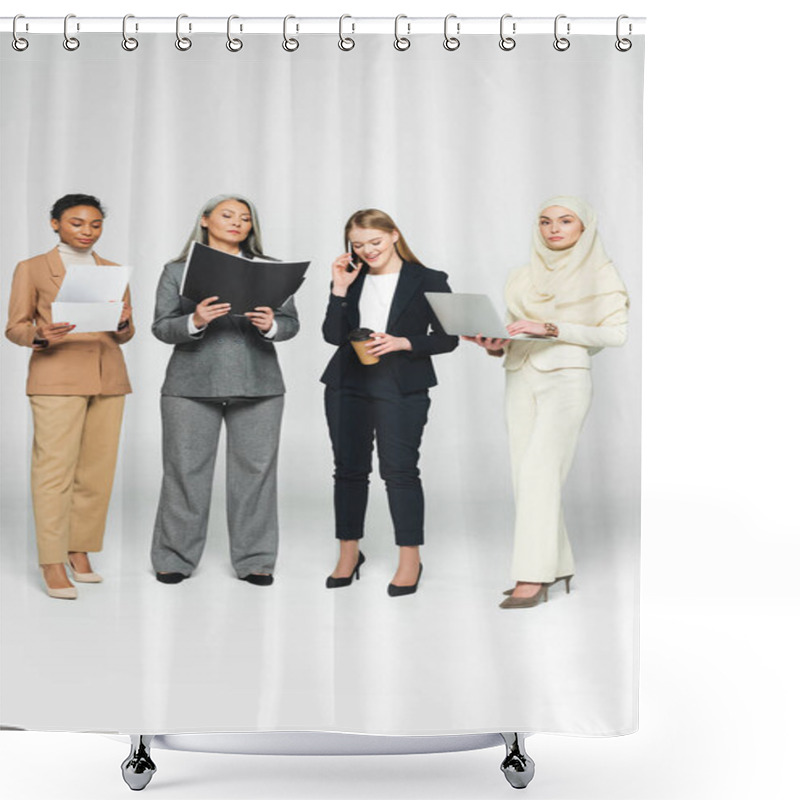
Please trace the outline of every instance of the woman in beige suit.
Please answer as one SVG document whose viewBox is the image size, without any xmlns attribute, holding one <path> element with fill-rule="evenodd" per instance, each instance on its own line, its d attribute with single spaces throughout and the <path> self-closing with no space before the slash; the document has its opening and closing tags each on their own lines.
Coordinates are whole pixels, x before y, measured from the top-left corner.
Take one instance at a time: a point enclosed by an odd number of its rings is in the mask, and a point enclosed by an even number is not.
<svg viewBox="0 0 800 800">
<path fill-rule="evenodd" d="M 606 346 L 621 346 L 627 339 L 628 295 L 622 280 L 604 250 L 597 229 L 596 214 L 588 204 L 576 197 L 560 196 L 546 201 L 540 208 L 530 263 L 511 273 L 505 287 L 509 336 L 525 335 L 539 338 L 532 340 L 510 340 L 469 337 L 493 356 L 505 355 L 506 385 L 506 413 L 511 455 L 516 514 L 512 577 L 517 582 L 500 608 L 530 608 L 547 599 L 548 586 L 563 579 L 568 590 L 575 568 L 563 516 L 561 492 L 574 456 L 580 431 L 591 401 L 590 357 Z"/>
<path fill-rule="evenodd" d="M 77 597 L 77 590 L 67 577 L 66 564 L 77 582 L 96 583 L 103 579 L 92 570 L 87 553 L 100 551 L 115 468 L 125 393 L 131 391 L 120 345 L 134 336 L 129 290 L 125 292 L 123 309 L 116 332 L 71 333 L 75 326 L 66 321 L 53 321 L 50 309 L 66 273 L 64 264 L 92 264 L 116 266 L 94 253 L 93 248 L 103 230 L 104 212 L 98 200 L 91 195 L 71 194 L 58 199 L 51 210 L 51 225 L 60 241 L 52 251 L 18 263 L 15 271 L 10 296 L 6 335 L 13 343 L 32 349 L 27 384 L 34 424 L 31 481 L 39 560 L 48 595 L 69 600 Z"/>
</svg>

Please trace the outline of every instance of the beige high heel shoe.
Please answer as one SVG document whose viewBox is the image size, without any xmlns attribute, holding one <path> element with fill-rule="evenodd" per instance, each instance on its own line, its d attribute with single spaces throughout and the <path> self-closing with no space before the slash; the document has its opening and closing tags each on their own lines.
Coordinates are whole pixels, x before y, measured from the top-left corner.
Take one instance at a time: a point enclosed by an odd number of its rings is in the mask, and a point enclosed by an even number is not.
<svg viewBox="0 0 800 800">
<path fill-rule="evenodd" d="M 68 555 L 68 566 L 72 574 L 74 581 L 82 583 L 99 583 L 103 581 L 103 579 L 101 575 L 95 572 L 77 572 Z"/>
<path fill-rule="evenodd" d="M 77 599 L 78 595 L 77 589 L 73 586 L 64 588 L 51 588 L 47 583 L 44 573 L 44 567 L 40 565 L 40 570 L 42 577 L 48 596 L 58 599 Z"/>
</svg>

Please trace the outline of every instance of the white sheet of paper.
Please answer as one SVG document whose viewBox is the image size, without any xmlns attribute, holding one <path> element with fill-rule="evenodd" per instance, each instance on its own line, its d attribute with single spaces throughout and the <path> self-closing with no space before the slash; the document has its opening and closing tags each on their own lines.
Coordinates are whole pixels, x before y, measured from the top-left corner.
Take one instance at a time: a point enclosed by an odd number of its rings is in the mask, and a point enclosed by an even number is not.
<svg viewBox="0 0 800 800">
<path fill-rule="evenodd" d="M 79 303 L 54 301 L 52 305 L 52 322 L 66 322 L 77 325 L 71 333 L 84 333 L 104 331 L 116 331 L 123 308 L 123 301 Z"/>
<path fill-rule="evenodd" d="M 56 299 L 61 302 L 87 303 L 95 302 L 118 301 L 122 299 L 131 274 L 131 266 L 85 265 L 67 264 L 65 267 L 66 273 Z"/>
</svg>

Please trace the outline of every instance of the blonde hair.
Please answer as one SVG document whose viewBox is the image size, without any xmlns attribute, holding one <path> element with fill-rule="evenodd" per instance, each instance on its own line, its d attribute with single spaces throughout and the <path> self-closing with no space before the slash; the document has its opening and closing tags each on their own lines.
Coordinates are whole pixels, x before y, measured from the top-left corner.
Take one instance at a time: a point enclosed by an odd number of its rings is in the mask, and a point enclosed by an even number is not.
<svg viewBox="0 0 800 800">
<path fill-rule="evenodd" d="M 234 200 L 247 206 L 251 217 L 252 225 L 250 232 L 246 240 L 241 243 L 241 250 L 245 255 L 264 257 L 260 226 L 255 206 L 251 201 L 240 195 L 220 194 L 209 199 L 201 209 L 196 219 L 194 227 L 179 256 L 173 260 L 178 261 L 186 260 L 192 242 L 197 242 L 208 245 L 208 231 L 201 223 L 202 219 L 208 217 L 219 204 L 227 200 Z"/>
<path fill-rule="evenodd" d="M 405 261 L 422 264 L 411 250 L 392 218 L 385 212 L 378 209 L 371 208 L 356 211 L 350 217 L 345 225 L 344 232 L 345 249 L 350 249 L 349 234 L 354 227 L 369 229 L 375 229 L 390 233 L 397 232 L 399 237 L 395 244 L 395 248 L 399 256 Z"/>
</svg>

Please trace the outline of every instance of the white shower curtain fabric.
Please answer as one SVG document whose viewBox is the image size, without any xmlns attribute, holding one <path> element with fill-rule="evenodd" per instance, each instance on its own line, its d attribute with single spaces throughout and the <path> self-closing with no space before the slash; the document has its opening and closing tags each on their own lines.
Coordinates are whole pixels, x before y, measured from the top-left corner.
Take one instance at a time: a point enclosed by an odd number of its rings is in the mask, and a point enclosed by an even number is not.
<svg viewBox="0 0 800 800">
<path fill-rule="evenodd" d="M 643 38 L 627 54 L 615 50 L 613 36 L 573 36 L 570 50 L 557 53 L 549 36 L 521 36 L 514 51 L 502 52 L 495 37 L 465 36 L 457 52 L 445 51 L 438 36 L 417 36 L 408 52 L 395 51 L 390 36 L 361 35 L 353 52 L 341 52 L 335 35 L 304 36 L 297 52 L 285 53 L 277 36 L 251 36 L 238 54 L 225 49 L 223 36 L 197 36 L 189 52 L 177 52 L 172 34 L 149 35 L 129 54 L 115 35 L 86 34 L 77 52 L 65 52 L 59 36 L 37 35 L 25 53 L 2 46 L 2 172 L 0 268 L 3 309 L 8 307 L 15 264 L 56 247 L 49 211 L 56 198 L 81 191 L 98 197 L 108 211 L 97 255 L 132 268 L 130 288 L 136 335 L 122 345 L 130 381 L 102 552 L 91 555 L 103 584 L 78 584 L 79 598 L 70 602 L 48 598 L 39 575 L 30 483 L 33 423 L 25 386 L 31 349 L 2 340 L 2 602 L 0 704 L 3 725 L 30 729 L 158 733 L 291 730 L 417 735 L 512 730 L 604 735 L 632 732 L 637 726 L 641 324 L 641 194 Z M 331 590 L 324 585 L 336 562 L 332 454 L 320 377 L 335 350 L 321 333 L 329 302 L 332 261 L 343 252 L 344 223 L 359 208 L 387 211 L 420 261 L 456 292 L 488 294 L 502 314 L 508 273 L 529 261 L 541 203 L 552 196 L 575 196 L 595 210 L 599 235 L 630 297 L 627 342 L 591 356 L 591 398 L 561 499 L 575 566 L 569 595 L 562 581 L 550 587 L 547 603 L 509 611 L 497 607 L 511 581 L 515 518 L 502 360 L 469 342 L 432 357 L 438 383 L 431 388 L 419 464 L 425 496 L 423 571 L 416 593 L 398 598 L 386 594 L 398 560 L 390 510 L 374 463 L 362 550 L 367 559 L 353 585 Z M 162 481 L 161 389 L 172 348 L 151 334 L 161 270 L 179 254 L 205 201 L 220 194 L 245 196 L 257 208 L 266 255 L 312 263 L 294 302 L 300 331 L 273 342 L 286 388 L 277 467 L 278 553 L 271 587 L 239 581 L 228 550 L 224 432 L 214 473 L 206 549 L 190 578 L 174 586 L 156 581 L 149 553 Z M 258 421 L 243 439 L 260 437 Z M 535 379 L 560 380 L 550 371 Z"/>
</svg>

